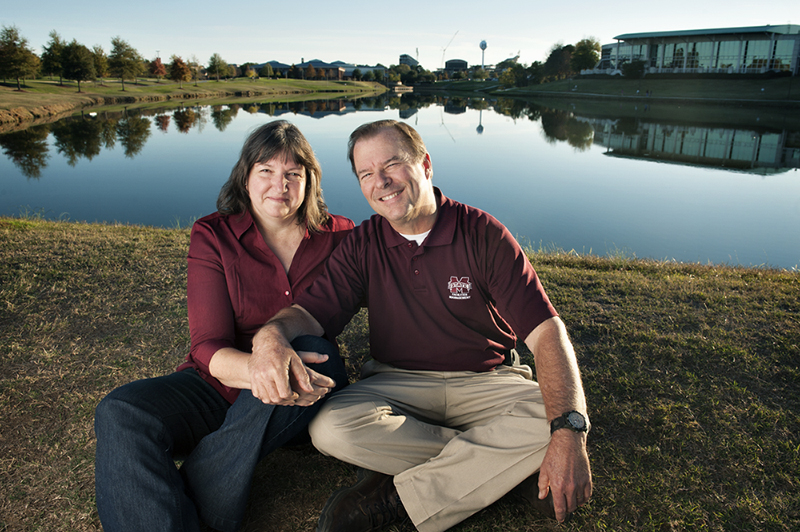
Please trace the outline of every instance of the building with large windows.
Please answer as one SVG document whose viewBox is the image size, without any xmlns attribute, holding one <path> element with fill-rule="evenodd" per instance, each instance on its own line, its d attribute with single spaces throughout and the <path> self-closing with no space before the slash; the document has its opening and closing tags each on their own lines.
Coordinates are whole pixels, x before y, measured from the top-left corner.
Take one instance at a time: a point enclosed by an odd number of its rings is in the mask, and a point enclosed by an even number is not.
<svg viewBox="0 0 800 532">
<path fill-rule="evenodd" d="M 602 46 L 601 59 L 596 68 L 582 73 L 619 73 L 623 64 L 635 61 L 644 61 L 645 73 L 670 73 L 761 74 L 769 72 L 789 72 L 796 76 L 800 70 L 800 25 L 786 25 L 707 29 L 679 31 L 623 34 L 615 37 L 616 42 Z"/>
</svg>

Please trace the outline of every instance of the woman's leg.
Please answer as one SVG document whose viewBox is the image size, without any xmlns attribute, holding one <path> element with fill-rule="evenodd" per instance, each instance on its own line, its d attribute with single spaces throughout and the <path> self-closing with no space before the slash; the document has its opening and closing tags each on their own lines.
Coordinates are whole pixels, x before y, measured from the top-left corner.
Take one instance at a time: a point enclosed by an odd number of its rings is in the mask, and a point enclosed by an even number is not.
<svg viewBox="0 0 800 532">
<path fill-rule="evenodd" d="M 226 532 L 233 532 L 242 525 L 253 473 L 258 462 L 269 453 L 285 444 L 304 431 L 324 400 L 308 407 L 291 407 L 267 405 L 255 398 L 249 390 L 243 390 L 231 407 L 221 428 L 203 439 L 180 469 L 203 521 L 214 528 Z M 312 351 L 329 355 L 329 359 L 325 363 L 310 365 L 313 369 L 334 379 L 339 389 L 347 383 L 346 370 L 335 345 L 319 337 L 303 336 L 292 342 L 293 349 L 300 351 Z"/>
<path fill-rule="evenodd" d="M 199 531 L 198 516 L 194 504 L 187 495 L 182 480 L 173 460 L 175 455 L 188 455 L 201 439 L 220 427 L 230 404 L 192 369 L 160 377 L 135 381 L 114 390 L 101 401 L 95 411 L 95 431 L 97 438 L 95 469 L 96 501 L 99 516 L 105 532 L 130 531 Z"/>
</svg>

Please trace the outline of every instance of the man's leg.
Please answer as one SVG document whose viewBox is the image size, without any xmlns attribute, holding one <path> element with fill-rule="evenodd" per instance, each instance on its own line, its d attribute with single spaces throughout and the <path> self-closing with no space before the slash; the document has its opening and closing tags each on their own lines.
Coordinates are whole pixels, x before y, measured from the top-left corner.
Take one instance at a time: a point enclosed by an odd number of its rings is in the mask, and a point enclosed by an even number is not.
<svg viewBox="0 0 800 532">
<path fill-rule="evenodd" d="M 446 396 L 441 372 L 402 372 L 371 360 L 365 366 L 361 380 L 349 386 L 329 399 L 309 426 L 313 444 L 323 453 L 369 470 L 391 475 L 396 475 L 422 463 L 439 454 L 447 443 L 459 434 L 459 430 L 446 427 L 444 415 Z"/>
<path fill-rule="evenodd" d="M 305 429 L 310 421 L 316 414 L 324 400 L 308 407 L 291 407 L 267 405 L 255 398 L 249 390 L 242 390 L 236 401 L 231 407 L 221 428 L 203 439 L 181 468 L 181 473 L 186 481 L 191 496 L 195 502 L 202 520 L 214 528 L 226 532 L 233 532 L 241 526 L 246 508 L 253 473 L 258 462 L 268 454 L 291 440 Z M 335 346 L 322 338 L 311 336 L 303 336 L 292 342 L 293 349 L 328 354 L 330 359 L 324 363 L 312 365 L 313 369 L 334 379 L 340 388 L 347 383 L 346 371 Z"/>
<path fill-rule="evenodd" d="M 437 456 L 396 476 L 394 481 L 407 512 L 420 532 L 433 532 L 447 529 L 496 501 L 540 468 L 550 441 L 549 427 L 539 385 L 516 373 L 516 369 L 502 367 L 495 371 L 483 374 L 468 374 L 460 378 L 448 379 L 448 423 L 462 430 L 459 435 L 451 440 Z"/>
<path fill-rule="evenodd" d="M 173 459 L 174 455 L 187 455 L 203 437 L 217 429 L 223 421 L 230 404 L 192 369 L 155 378 L 134 381 L 112 391 L 97 406 L 95 416 L 95 431 L 97 438 L 95 466 L 96 505 L 105 532 L 134 531 L 200 531 L 199 519 L 194 503 L 188 496 Z"/>
<path fill-rule="evenodd" d="M 357 383 L 331 400 L 312 424 L 310 431 L 315 444 L 322 452 L 365 468 L 395 476 L 394 482 L 407 512 L 418 529 L 424 531 L 445 530 L 495 501 L 539 468 L 549 443 L 549 431 L 538 385 L 520 374 L 524 370 L 501 368 L 494 372 L 477 374 L 468 372 L 408 372 L 375 363 L 376 373 Z"/>
</svg>

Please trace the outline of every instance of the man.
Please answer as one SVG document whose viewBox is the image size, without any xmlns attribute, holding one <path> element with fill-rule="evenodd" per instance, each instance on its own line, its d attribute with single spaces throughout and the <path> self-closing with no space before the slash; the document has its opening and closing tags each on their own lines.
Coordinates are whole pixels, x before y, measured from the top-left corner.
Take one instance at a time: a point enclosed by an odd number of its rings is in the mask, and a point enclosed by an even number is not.
<svg viewBox="0 0 800 532">
<path fill-rule="evenodd" d="M 282 310 L 257 333 L 251 363 L 260 377 L 252 392 L 290 405 L 297 395 L 292 389 L 307 378 L 301 362 L 288 343 L 301 334 L 338 334 L 364 303 L 369 307 L 371 360 L 362 367 L 362 379 L 331 397 L 309 428 L 314 443 L 320 451 L 361 467 L 356 485 L 337 491 L 324 506 L 317 531 L 368 531 L 409 518 L 420 532 L 444 531 L 512 490 L 561 521 L 591 497 L 592 485 L 585 438 L 589 428 L 586 405 L 575 354 L 564 327 L 521 248 L 503 225 L 486 213 L 446 198 L 432 183 L 432 161 L 418 132 L 402 122 L 381 121 L 361 126 L 350 136 L 349 157 L 363 194 L 377 214 L 357 228 L 330 257 L 323 275 L 289 308 Z M 534 354 L 538 383 L 533 381 L 531 368 L 512 363 L 517 333 Z"/>
</svg>

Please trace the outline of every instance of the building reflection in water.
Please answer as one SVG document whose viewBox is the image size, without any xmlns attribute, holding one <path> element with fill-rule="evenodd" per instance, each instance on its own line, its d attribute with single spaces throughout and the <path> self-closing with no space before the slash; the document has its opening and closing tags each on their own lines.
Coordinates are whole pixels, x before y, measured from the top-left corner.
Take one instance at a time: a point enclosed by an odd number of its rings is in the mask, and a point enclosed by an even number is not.
<svg viewBox="0 0 800 532">
<path fill-rule="evenodd" d="M 605 147 L 609 156 L 626 157 L 672 163 L 715 167 L 761 174 L 780 172 L 790 168 L 800 168 L 800 132 L 783 130 L 758 131 L 750 129 L 737 129 L 729 127 L 704 127 L 693 125 L 664 124 L 646 121 L 624 124 L 619 120 L 576 117 L 591 124 L 594 130 L 594 143 Z"/>
</svg>

